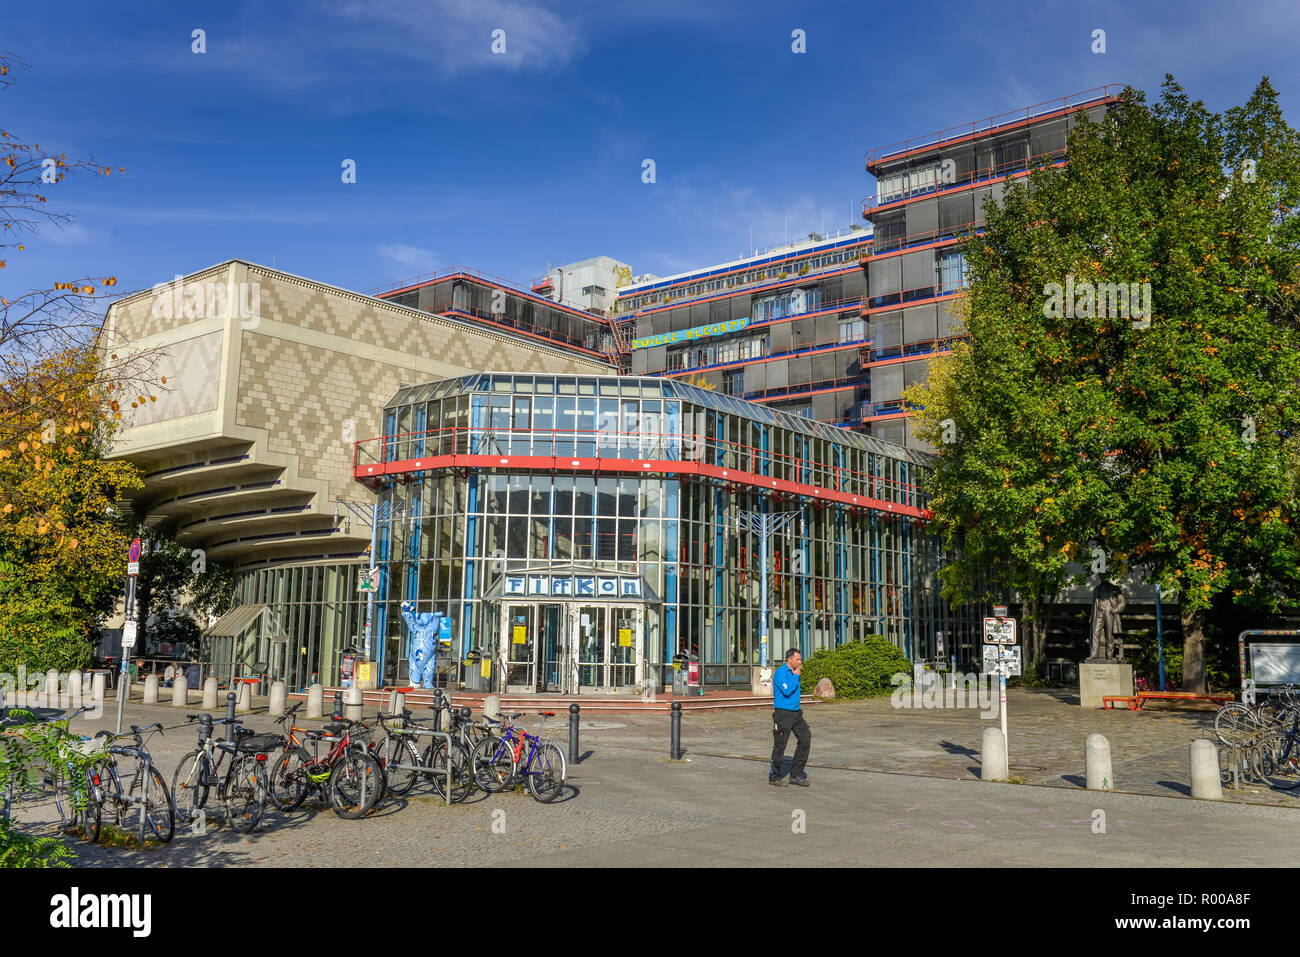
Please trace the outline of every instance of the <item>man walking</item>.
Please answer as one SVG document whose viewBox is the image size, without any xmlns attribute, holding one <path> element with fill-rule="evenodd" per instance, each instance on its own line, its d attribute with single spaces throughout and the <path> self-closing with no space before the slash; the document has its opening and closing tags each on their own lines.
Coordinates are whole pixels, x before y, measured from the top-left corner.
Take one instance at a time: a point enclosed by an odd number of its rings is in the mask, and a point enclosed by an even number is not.
<svg viewBox="0 0 1300 957">
<path fill-rule="evenodd" d="M 790 771 L 790 782 L 796 785 L 809 786 L 804 769 L 811 747 L 811 732 L 803 717 L 800 702 L 800 681 L 802 658 L 799 650 L 791 649 L 785 654 L 785 662 L 773 675 L 774 701 L 773 724 L 774 744 L 769 772 L 769 784 L 784 787 L 786 783 L 781 769 L 790 732 L 794 733 L 797 743 Z"/>
</svg>

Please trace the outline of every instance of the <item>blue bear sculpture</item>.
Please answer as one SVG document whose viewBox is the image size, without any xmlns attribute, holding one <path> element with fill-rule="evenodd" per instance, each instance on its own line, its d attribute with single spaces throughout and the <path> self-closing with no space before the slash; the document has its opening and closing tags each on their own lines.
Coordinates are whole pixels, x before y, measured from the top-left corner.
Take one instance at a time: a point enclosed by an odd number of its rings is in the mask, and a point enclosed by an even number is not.
<svg viewBox="0 0 1300 957">
<path fill-rule="evenodd" d="M 439 639 L 445 631 L 449 631 L 441 613 L 423 612 L 415 615 L 413 602 L 407 601 L 401 604 L 401 614 L 411 633 L 407 648 L 407 656 L 409 664 L 409 678 L 412 685 L 430 689 L 434 687 L 435 669 Z"/>
</svg>

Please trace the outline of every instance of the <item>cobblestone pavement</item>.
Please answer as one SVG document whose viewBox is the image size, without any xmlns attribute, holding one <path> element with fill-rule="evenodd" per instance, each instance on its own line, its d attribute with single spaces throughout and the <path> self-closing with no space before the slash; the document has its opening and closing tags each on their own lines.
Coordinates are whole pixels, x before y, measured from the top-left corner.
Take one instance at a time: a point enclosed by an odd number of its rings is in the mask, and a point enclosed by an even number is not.
<svg viewBox="0 0 1300 957">
<path fill-rule="evenodd" d="M 1084 712 L 1052 693 L 1012 691 L 1009 706 L 1013 774 L 1040 788 L 976 783 L 981 722 L 976 712 L 894 711 L 887 699 L 808 708 L 814 739 L 811 789 L 771 788 L 765 782 L 771 714 L 764 712 L 691 713 L 682 722 L 687 761 L 667 761 L 667 720 L 661 715 L 602 716 L 583 725 L 581 762 L 570 766 L 570 785 L 555 805 L 540 805 L 524 794 L 475 795 L 465 804 L 448 808 L 421 788 L 405 799 L 390 799 L 363 821 L 343 821 L 323 807 L 284 816 L 271 809 L 261 832 L 244 837 L 215 822 L 202 837 L 181 829 L 170 846 L 140 849 L 77 845 L 80 866 L 300 866 L 304 867 L 522 865 L 941 865 L 945 864 L 1151 866 L 1293 864 L 1300 846 L 1300 812 L 1283 807 L 1184 800 L 1188 742 L 1203 733 L 1212 714 Z M 180 709 L 129 705 L 128 722 L 164 721 L 169 731 L 148 743 L 168 782 L 180 757 L 194 746 L 194 726 L 180 727 Z M 1094 729 L 1110 736 L 1118 784 L 1133 794 L 1101 794 L 1081 789 L 1083 737 Z M 19 821 L 37 830 L 54 819 L 53 803 L 34 794 L 19 810 Z M 248 721 L 259 730 L 273 726 L 264 714 Z M 91 727 L 112 727 L 111 715 Z"/>
</svg>

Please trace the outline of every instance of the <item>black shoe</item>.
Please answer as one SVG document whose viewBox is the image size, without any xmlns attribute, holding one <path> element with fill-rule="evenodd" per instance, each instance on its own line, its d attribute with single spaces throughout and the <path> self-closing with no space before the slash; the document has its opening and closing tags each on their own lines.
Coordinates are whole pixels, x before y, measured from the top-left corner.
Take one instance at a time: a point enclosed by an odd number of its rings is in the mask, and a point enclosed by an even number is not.
<svg viewBox="0 0 1300 957">
<path fill-rule="evenodd" d="M 787 786 L 787 781 L 783 776 L 773 775 L 769 774 L 769 784 L 773 786 L 782 787 Z"/>
<path fill-rule="evenodd" d="M 805 787 L 809 787 L 810 785 L 809 781 L 806 775 L 802 775 L 798 777 L 791 776 L 791 783 L 797 786 Z"/>
</svg>

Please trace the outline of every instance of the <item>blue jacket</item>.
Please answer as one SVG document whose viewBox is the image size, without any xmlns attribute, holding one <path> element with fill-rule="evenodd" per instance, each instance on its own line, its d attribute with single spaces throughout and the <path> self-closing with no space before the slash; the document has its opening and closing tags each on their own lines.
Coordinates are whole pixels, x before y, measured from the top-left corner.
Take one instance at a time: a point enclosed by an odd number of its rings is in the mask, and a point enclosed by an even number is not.
<svg viewBox="0 0 1300 957">
<path fill-rule="evenodd" d="M 794 674 L 787 664 L 783 664 L 775 673 L 773 677 L 774 701 L 774 709 L 797 711 L 801 710 L 800 701 L 800 677 Z"/>
</svg>

